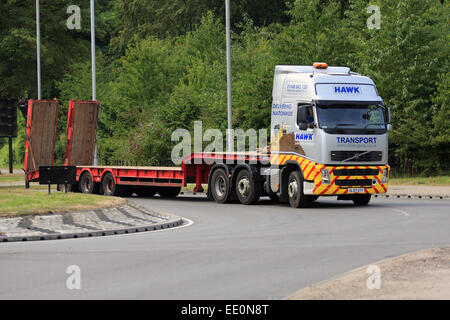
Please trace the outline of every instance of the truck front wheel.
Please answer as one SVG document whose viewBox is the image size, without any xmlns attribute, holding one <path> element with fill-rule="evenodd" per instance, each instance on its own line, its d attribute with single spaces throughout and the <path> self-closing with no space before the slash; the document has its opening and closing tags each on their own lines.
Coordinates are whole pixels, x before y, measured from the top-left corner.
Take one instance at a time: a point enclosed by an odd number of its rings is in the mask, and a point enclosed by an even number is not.
<svg viewBox="0 0 450 320">
<path fill-rule="evenodd" d="M 358 206 L 364 206 L 368 204 L 371 198 L 371 195 L 369 194 L 364 194 L 362 195 L 354 195 L 352 201 L 353 199 L 354 204 Z"/>
<path fill-rule="evenodd" d="M 292 171 L 289 176 L 288 183 L 288 196 L 291 207 L 296 208 L 306 207 L 309 203 L 308 198 L 304 195 L 303 190 L 303 179 L 301 175 L 300 171 Z"/>
<path fill-rule="evenodd" d="M 261 185 L 255 182 L 251 174 L 248 170 L 244 169 L 238 172 L 236 180 L 236 188 L 235 186 L 237 196 L 240 202 L 245 205 L 254 204 L 259 200 L 261 193 Z"/>
</svg>

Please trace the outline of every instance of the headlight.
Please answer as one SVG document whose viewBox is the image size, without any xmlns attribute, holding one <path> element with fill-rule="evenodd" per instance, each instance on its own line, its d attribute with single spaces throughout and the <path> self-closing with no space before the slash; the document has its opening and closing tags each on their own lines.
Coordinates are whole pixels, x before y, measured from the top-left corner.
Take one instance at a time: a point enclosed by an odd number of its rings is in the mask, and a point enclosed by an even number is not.
<svg viewBox="0 0 450 320">
<path fill-rule="evenodd" d="M 388 169 L 383 169 L 381 181 L 382 185 L 383 184 L 388 182 Z"/>
<path fill-rule="evenodd" d="M 322 180 L 322 184 L 327 184 L 327 185 L 331 184 L 330 176 L 329 171 L 328 169 L 323 169 L 321 170 Z"/>
</svg>

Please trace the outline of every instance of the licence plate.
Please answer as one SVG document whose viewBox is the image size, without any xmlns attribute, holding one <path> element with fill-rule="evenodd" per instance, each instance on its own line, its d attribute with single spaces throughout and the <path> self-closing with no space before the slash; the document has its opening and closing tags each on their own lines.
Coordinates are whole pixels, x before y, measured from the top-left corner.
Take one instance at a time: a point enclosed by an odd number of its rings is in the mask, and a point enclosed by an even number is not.
<svg viewBox="0 0 450 320">
<path fill-rule="evenodd" d="M 350 188 L 348 189 L 349 193 L 364 193 L 365 191 L 365 189 L 363 188 Z"/>
</svg>

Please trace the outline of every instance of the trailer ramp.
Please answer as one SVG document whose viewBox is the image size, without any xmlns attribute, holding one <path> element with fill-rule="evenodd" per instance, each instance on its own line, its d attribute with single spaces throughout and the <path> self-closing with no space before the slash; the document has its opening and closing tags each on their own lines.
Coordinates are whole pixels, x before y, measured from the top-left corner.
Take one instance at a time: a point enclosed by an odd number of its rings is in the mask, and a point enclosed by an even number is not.
<svg viewBox="0 0 450 320">
<path fill-rule="evenodd" d="M 58 112 L 59 112 L 59 102 L 56 100 L 28 100 L 28 107 L 26 131 L 26 143 L 24 165 L 24 169 L 27 181 L 36 181 L 39 177 L 39 166 L 52 166 L 54 162 L 54 155 L 56 136 Z"/>
<path fill-rule="evenodd" d="M 69 108 L 67 129 L 68 139 L 67 143 L 65 165 L 82 166 L 91 166 L 94 162 L 98 114 L 99 106 L 97 101 L 75 101 L 71 100 L 69 104 Z"/>
</svg>

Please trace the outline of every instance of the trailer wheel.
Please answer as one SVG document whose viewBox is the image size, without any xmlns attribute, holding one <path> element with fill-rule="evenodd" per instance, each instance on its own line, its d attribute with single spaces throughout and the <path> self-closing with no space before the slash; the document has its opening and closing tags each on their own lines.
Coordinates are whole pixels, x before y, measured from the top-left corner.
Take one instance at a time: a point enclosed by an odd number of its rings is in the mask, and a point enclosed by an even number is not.
<svg viewBox="0 0 450 320">
<path fill-rule="evenodd" d="M 102 182 L 102 186 L 103 194 L 106 196 L 120 196 L 120 189 L 116 184 L 113 175 L 109 172 L 107 172 L 103 177 Z"/>
<path fill-rule="evenodd" d="M 173 198 L 177 196 L 181 191 L 181 187 L 160 187 L 158 190 L 158 194 L 163 198 Z"/>
<path fill-rule="evenodd" d="M 368 204 L 371 198 L 371 195 L 369 194 L 364 194 L 362 195 L 354 195 L 352 201 L 353 199 L 354 204 L 358 206 L 364 206 Z"/>
<path fill-rule="evenodd" d="M 85 171 L 80 178 L 79 184 L 81 192 L 84 193 L 89 194 L 98 193 L 98 191 L 99 185 L 93 181 L 92 175 L 89 172 Z"/>
<path fill-rule="evenodd" d="M 288 196 L 291 207 L 295 208 L 299 208 L 306 207 L 308 203 L 308 198 L 304 195 L 303 190 L 303 178 L 301 175 L 300 171 L 292 171 L 289 176 L 288 183 Z"/>
<path fill-rule="evenodd" d="M 209 190 L 214 201 L 218 203 L 224 203 L 228 201 L 230 196 L 230 181 L 224 169 L 219 168 L 213 172 L 213 174 L 210 180 L 210 186 L 208 186 L 208 192 Z"/>
<path fill-rule="evenodd" d="M 238 174 L 236 180 L 236 193 L 238 198 L 241 203 L 246 205 L 255 204 L 259 200 L 261 193 L 261 185 L 255 182 L 251 173 L 246 169 L 242 169 Z"/>
</svg>

